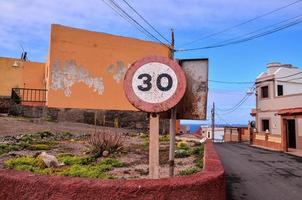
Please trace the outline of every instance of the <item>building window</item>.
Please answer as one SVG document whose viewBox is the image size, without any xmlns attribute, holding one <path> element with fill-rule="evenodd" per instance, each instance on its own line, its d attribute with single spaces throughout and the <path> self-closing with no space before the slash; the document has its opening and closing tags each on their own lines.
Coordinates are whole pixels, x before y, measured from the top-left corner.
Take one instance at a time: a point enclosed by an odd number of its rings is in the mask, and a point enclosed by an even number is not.
<svg viewBox="0 0 302 200">
<path fill-rule="evenodd" d="M 210 138 L 210 132 L 208 132 L 208 138 Z"/>
<path fill-rule="evenodd" d="M 262 87 L 261 88 L 261 98 L 268 98 L 269 97 L 269 93 L 268 86 L 264 86 Z"/>
<path fill-rule="evenodd" d="M 283 96 L 283 85 L 279 85 L 278 84 L 277 89 L 278 96 Z"/>
<path fill-rule="evenodd" d="M 269 132 L 270 128 L 269 123 L 270 125 L 270 123 L 268 119 L 263 119 L 262 122 L 262 131 L 264 131 L 264 132 L 268 130 Z"/>
</svg>

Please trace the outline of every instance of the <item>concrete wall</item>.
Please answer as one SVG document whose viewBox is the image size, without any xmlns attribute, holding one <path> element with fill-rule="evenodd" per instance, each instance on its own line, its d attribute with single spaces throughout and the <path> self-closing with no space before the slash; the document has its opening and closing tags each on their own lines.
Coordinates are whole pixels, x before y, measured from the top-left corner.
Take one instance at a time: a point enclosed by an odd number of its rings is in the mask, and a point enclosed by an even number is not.
<svg viewBox="0 0 302 200">
<path fill-rule="evenodd" d="M 226 190 L 224 169 L 211 141 L 207 141 L 205 148 L 204 167 L 203 171 L 193 175 L 182 177 L 177 177 L 161 179 L 119 180 L 98 180 L 78 178 L 36 175 L 32 173 L 0 169 L 0 199 L 12 200 L 19 199 L 46 199 L 50 200 L 59 199 L 83 199 L 88 200 L 95 199 L 143 199 L 157 199 L 174 200 L 178 199 L 203 200 L 226 200 Z"/>
<path fill-rule="evenodd" d="M 0 96 L 11 96 L 11 89 L 17 87 L 22 88 L 43 89 L 45 88 L 45 83 L 44 74 L 45 64 L 43 63 L 23 61 L 19 59 L 13 58 L 6 58 L 0 57 Z M 14 62 L 19 66 L 13 67 Z"/>
<path fill-rule="evenodd" d="M 124 95 L 123 86 L 123 77 L 128 67 L 135 61 L 144 57 L 152 55 L 158 55 L 168 57 L 170 53 L 169 48 L 158 43 L 123 37 L 72 28 L 59 25 L 52 25 L 51 30 L 49 57 L 47 64 L 46 75 L 49 81 L 47 84 L 49 89 L 48 96 L 48 107 L 67 108 L 102 109 L 109 110 L 136 110 L 128 101 Z"/>
</svg>

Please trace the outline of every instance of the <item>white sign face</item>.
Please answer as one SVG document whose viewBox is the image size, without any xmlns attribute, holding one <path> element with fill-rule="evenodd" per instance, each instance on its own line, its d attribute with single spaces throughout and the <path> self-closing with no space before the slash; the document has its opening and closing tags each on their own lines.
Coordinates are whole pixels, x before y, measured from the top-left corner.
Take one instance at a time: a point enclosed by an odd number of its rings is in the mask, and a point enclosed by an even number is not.
<svg viewBox="0 0 302 200">
<path fill-rule="evenodd" d="M 160 103 L 165 101 L 172 97 L 176 90 L 178 85 L 178 80 L 176 75 L 174 71 L 168 66 L 162 63 L 156 62 L 150 62 L 138 68 L 134 74 L 132 81 L 132 88 L 135 94 L 140 99 L 146 102 L 151 103 Z"/>
</svg>

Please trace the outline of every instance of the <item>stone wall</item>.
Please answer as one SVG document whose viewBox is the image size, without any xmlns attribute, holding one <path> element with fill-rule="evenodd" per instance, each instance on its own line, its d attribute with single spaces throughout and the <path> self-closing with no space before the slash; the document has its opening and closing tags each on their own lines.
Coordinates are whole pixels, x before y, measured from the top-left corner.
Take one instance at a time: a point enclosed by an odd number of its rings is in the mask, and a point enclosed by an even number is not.
<svg viewBox="0 0 302 200">
<path fill-rule="evenodd" d="M 62 121 L 74 122 L 90 124 L 94 124 L 102 126 L 113 127 L 118 127 L 130 129 L 138 129 L 145 132 L 148 130 L 149 126 L 148 114 L 143 112 L 128 112 L 116 111 L 94 110 L 83 109 L 55 108 L 49 108 L 45 106 L 26 106 L 18 104 L 12 104 L 10 110 L 11 115 L 27 117 L 34 118 L 42 118 L 46 120 L 55 122 Z M 160 119 L 160 134 L 168 133 L 169 129 L 169 119 Z"/>
<path fill-rule="evenodd" d="M 10 104 L 10 97 L 0 97 L 0 113 L 7 113 L 9 112 Z"/>
</svg>

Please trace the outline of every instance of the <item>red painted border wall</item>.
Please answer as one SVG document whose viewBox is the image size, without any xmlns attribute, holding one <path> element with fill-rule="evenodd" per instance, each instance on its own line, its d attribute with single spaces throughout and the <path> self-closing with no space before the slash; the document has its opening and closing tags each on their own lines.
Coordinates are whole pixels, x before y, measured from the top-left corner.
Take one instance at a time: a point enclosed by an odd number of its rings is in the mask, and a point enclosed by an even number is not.
<svg viewBox="0 0 302 200">
<path fill-rule="evenodd" d="M 13 170 L 0 169 L 0 199 L 12 200 L 19 199 L 31 199 L 35 200 L 40 199 L 54 200 L 69 199 L 93 200 L 98 199 L 142 199 L 146 200 L 151 199 L 188 199 L 192 200 L 196 199 L 219 200 L 226 200 L 226 191 L 224 169 L 211 141 L 207 141 L 205 148 L 205 161 L 203 171 L 193 175 L 182 177 L 177 177 L 154 180 L 150 179 L 130 180 L 99 180 L 80 178 L 38 175 L 27 172 L 21 172 Z"/>
</svg>

